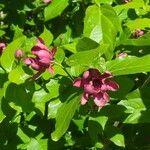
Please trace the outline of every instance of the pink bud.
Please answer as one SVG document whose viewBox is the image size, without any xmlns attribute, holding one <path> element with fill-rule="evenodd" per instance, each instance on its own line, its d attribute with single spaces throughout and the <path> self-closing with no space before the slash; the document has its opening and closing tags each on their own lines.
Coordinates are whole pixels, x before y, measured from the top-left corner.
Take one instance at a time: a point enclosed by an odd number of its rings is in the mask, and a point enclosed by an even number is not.
<svg viewBox="0 0 150 150">
<path fill-rule="evenodd" d="M 43 0 L 44 3 L 47 4 L 51 2 L 53 0 Z"/>
<path fill-rule="evenodd" d="M 6 47 L 6 44 L 2 42 L 0 42 L 0 55 L 1 55 L 3 51 Z"/>
<path fill-rule="evenodd" d="M 140 29 L 136 29 L 132 34 L 134 38 L 138 38 L 143 36 L 144 35 L 144 31 Z"/>
<path fill-rule="evenodd" d="M 22 58 L 24 54 L 24 52 L 20 49 L 18 50 L 16 50 L 15 54 L 15 58 L 18 59 Z"/>
</svg>

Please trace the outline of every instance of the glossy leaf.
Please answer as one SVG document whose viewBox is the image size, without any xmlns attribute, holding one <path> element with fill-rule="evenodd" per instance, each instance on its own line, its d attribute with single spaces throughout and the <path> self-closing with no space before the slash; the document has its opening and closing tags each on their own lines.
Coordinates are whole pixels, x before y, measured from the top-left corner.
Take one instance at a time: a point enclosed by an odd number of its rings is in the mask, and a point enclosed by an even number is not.
<svg viewBox="0 0 150 150">
<path fill-rule="evenodd" d="M 144 72 L 149 72 L 150 70 L 150 55 L 145 55 L 147 56 L 139 57 L 129 57 L 118 59 L 113 60 L 107 63 L 106 66 L 107 70 L 111 71 L 115 76 L 118 75 L 132 74 Z"/>
<path fill-rule="evenodd" d="M 112 53 L 114 49 L 115 41 L 117 33 L 120 28 L 120 26 L 119 21 L 115 12 L 112 8 L 106 5 L 99 7 L 94 5 L 89 7 L 88 7 L 86 11 L 86 14 L 84 22 L 84 36 L 88 37 L 97 42 L 98 43 L 102 42 L 109 45 L 110 46 L 107 52 L 105 53 L 107 58 L 112 58 L 113 54 L 114 53 Z M 118 26 L 118 29 L 115 28 L 115 26 Z"/>
<path fill-rule="evenodd" d="M 1 59 L 0 62 L 1 60 L 1 65 L 5 68 L 7 72 L 10 72 L 12 70 L 14 61 L 15 59 L 14 55 L 15 51 L 21 47 L 26 38 L 27 37 L 23 36 L 19 38 L 18 38 L 8 45 L 4 52 L 3 53 L 2 57 L 1 55 Z"/>
<path fill-rule="evenodd" d="M 48 46 L 52 43 L 53 39 L 53 36 L 51 32 L 45 27 L 44 26 L 44 31 L 43 32 L 40 36 L 43 40 L 46 45 Z"/>
<path fill-rule="evenodd" d="M 125 147 L 125 144 L 124 137 L 119 128 L 114 127 L 110 126 L 108 126 L 105 130 L 105 132 L 107 136 L 110 140 L 111 141 L 118 146 L 123 147 Z"/>
<path fill-rule="evenodd" d="M 13 82 L 14 83 L 19 84 L 24 83 L 26 79 L 30 78 L 30 75 L 26 74 L 22 68 L 21 66 L 18 66 L 10 72 L 8 77 L 9 81 Z"/>
<path fill-rule="evenodd" d="M 53 0 L 51 4 L 50 4 L 44 9 L 44 13 L 45 21 L 47 21 L 56 17 L 61 14 L 64 9 L 68 6 L 68 0 L 60 0 L 62 1 L 58 0 Z"/>
<path fill-rule="evenodd" d="M 68 97 L 68 98 L 61 106 L 58 110 L 56 117 L 56 121 L 55 130 L 51 135 L 51 136 L 54 141 L 58 141 L 61 138 L 68 128 L 71 120 L 74 115 L 74 114 L 77 109 L 78 108 L 80 99 L 78 94 L 76 93 L 73 94 Z"/>
</svg>

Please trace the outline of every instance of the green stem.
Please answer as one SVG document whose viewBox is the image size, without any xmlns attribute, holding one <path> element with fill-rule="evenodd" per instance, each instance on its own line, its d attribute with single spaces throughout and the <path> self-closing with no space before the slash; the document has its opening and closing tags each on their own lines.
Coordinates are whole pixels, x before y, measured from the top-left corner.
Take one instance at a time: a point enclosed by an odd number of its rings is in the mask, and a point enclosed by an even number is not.
<svg viewBox="0 0 150 150">
<path fill-rule="evenodd" d="M 150 75 L 145 81 L 141 87 L 142 88 L 150 82 Z"/>
<path fill-rule="evenodd" d="M 61 67 L 66 73 L 73 82 L 74 79 L 73 78 L 66 69 L 65 67 L 60 64 L 56 62 L 55 63 L 55 64 Z"/>
</svg>

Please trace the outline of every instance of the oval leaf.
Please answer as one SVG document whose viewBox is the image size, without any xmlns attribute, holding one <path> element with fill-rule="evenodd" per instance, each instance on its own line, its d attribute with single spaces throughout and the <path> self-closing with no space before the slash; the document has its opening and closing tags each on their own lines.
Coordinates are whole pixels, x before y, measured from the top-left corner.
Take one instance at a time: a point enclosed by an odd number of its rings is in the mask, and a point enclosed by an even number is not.
<svg viewBox="0 0 150 150">
<path fill-rule="evenodd" d="M 61 13 L 68 5 L 68 0 L 53 0 L 51 4 L 50 4 L 45 8 L 44 13 L 45 21 L 47 21 L 51 19 L 56 17 L 61 14 Z"/>
<path fill-rule="evenodd" d="M 56 115 L 56 120 L 55 131 L 51 134 L 52 138 L 54 141 L 58 141 L 66 131 L 68 128 L 71 120 L 74 115 L 75 112 L 79 105 L 79 97 L 77 93 L 74 94 L 70 95 L 72 96 L 69 96 L 68 100 L 64 102 L 60 108 L 58 110 L 57 117 Z"/>
</svg>

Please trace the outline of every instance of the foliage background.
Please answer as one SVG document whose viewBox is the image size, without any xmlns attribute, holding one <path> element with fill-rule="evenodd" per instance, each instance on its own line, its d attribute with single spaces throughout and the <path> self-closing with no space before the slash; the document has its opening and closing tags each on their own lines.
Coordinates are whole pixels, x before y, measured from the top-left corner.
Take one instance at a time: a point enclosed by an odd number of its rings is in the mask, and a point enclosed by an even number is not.
<svg viewBox="0 0 150 150">
<path fill-rule="evenodd" d="M 25 149 L 30 150 L 34 149 L 41 150 L 51 149 L 52 150 L 73 149 L 77 150 L 112 149 L 119 150 L 123 149 L 136 150 L 150 149 L 150 92 L 150 78 L 149 74 L 150 68 L 150 31 L 150 4 L 149 0 L 133 0 L 129 2 L 118 0 L 52 0 L 52 3 L 46 4 L 40 0 L 0 0 L 0 41 L 7 43 L 7 47 L 0 58 L 0 150 L 8 149 L 14 150 L 19 149 L 23 150 Z M 110 103 L 101 109 L 95 108 L 91 102 L 84 106 L 80 106 L 80 99 L 82 91 L 72 87 L 72 79 L 76 78 L 89 68 L 97 68 L 102 72 L 107 70 L 111 71 L 120 87 L 119 91 L 113 93 L 109 93 L 111 97 Z M 32 82 L 29 78 L 36 72 L 29 68 L 21 62 L 15 59 L 14 54 L 17 49 L 23 49 L 26 55 L 30 55 L 32 47 L 35 45 L 37 37 L 42 37 L 46 45 L 50 48 L 54 46 L 59 46 L 55 56 L 54 75 L 44 72 L 38 80 Z M 133 34 L 136 29 L 142 29 L 145 34 L 141 37 L 134 37 Z M 127 57 L 117 58 L 120 53 L 127 54 Z"/>
</svg>

